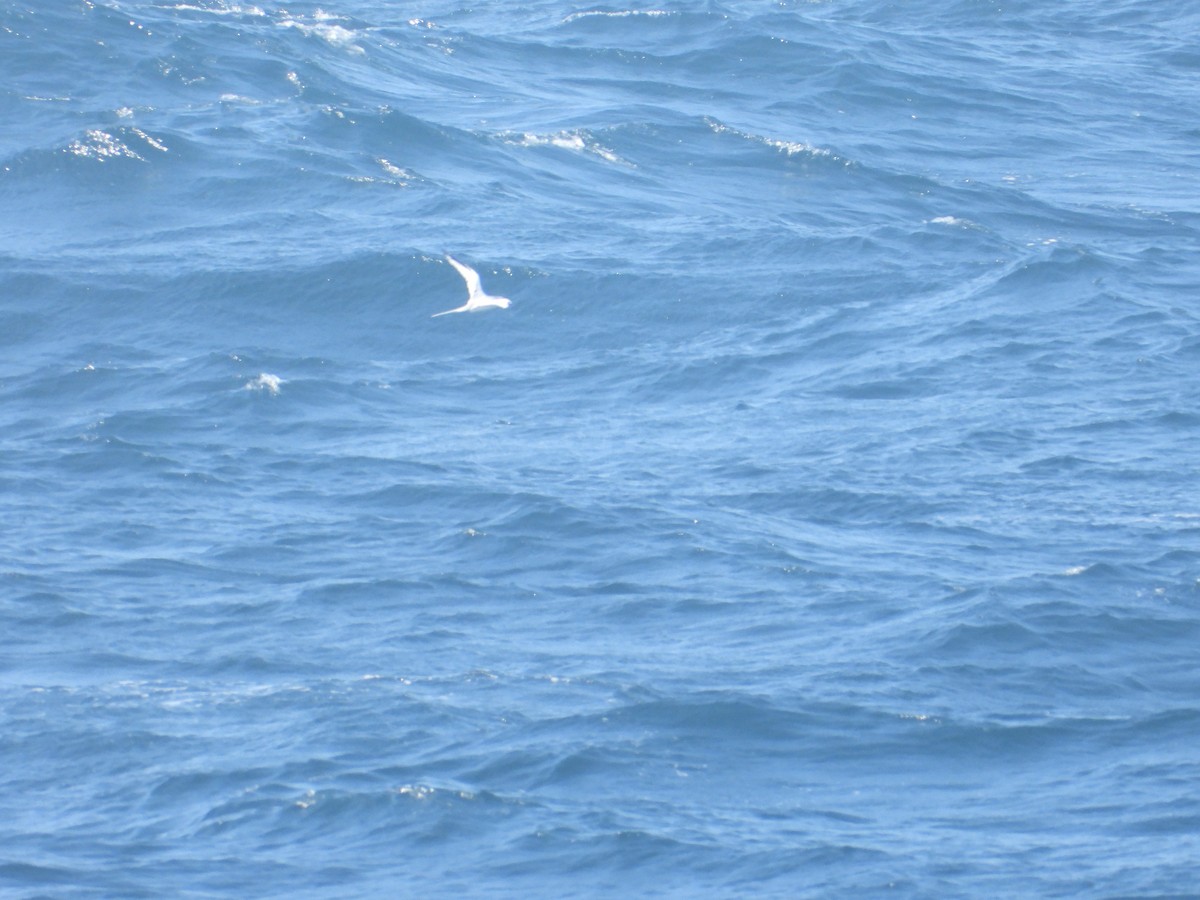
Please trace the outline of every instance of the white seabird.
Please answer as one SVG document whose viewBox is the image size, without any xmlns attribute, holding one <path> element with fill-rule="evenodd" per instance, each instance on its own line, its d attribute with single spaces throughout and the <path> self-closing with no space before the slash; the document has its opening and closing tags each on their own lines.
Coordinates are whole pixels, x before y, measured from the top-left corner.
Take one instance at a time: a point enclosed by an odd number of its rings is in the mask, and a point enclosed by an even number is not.
<svg viewBox="0 0 1200 900">
<path fill-rule="evenodd" d="M 483 291 L 479 274 L 475 270 L 461 263 L 446 253 L 446 259 L 459 273 L 465 280 L 469 294 L 467 302 L 462 306 L 435 314 L 431 317 L 436 317 L 452 313 L 469 312 L 474 312 L 491 307 L 508 308 L 511 302 L 508 298 L 489 295 Z"/>
</svg>

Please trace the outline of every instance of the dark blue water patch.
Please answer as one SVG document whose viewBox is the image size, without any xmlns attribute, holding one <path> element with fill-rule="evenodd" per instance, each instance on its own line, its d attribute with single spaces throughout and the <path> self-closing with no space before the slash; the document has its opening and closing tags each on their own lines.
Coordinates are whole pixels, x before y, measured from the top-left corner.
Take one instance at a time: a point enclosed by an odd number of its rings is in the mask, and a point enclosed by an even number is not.
<svg viewBox="0 0 1200 900">
<path fill-rule="evenodd" d="M 44 885 L 75 886 L 86 880 L 86 871 L 82 868 L 17 862 L 0 865 L 0 879 L 17 889 L 29 890 Z M 150 896 L 144 892 L 134 896 Z M 34 893 L 30 896 L 40 896 Z"/>
</svg>

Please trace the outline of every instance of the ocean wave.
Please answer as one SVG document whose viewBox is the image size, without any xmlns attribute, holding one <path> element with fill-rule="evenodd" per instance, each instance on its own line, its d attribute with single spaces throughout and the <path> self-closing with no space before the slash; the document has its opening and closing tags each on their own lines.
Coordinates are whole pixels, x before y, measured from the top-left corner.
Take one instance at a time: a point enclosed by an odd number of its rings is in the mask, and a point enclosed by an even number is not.
<svg viewBox="0 0 1200 900">
<path fill-rule="evenodd" d="M 550 147 L 594 154 L 608 162 L 629 165 L 596 141 L 586 132 L 571 132 L 566 131 L 548 135 L 540 135 L 527 132 L 519 136 L 503 134 L 502 139 L 517 146 L 528 147 Z"/>
<path fill-rule="evenodd" d="M 572 13 L 562 19 L 563 24 L 595 17 L 620 19 L 632 17 L 643 17 L 656 18 L 675 15 L 674 11 L 655 9 L 647 10 L 589 10 Z"/>
<path fill-rule="evenodd" d="M 1059 895 L 1102 883 L 1112 894 L 1186 894 L 1197 873 L 1162 841 L 1193 828 L 1197 614 L 1197 284 L 1194 126 L 1179 118 L 1197 94 L 1188 4 L 1084 6 L 706 2 L 402 8 L 357 0 L 322 5 L 239 0 L 96 0 L 7 7 L 0 15 L 0 334 L 0 623 L 13 635 L 0 666 L 0 790 L 9 798 L 0 837 L 25 864 L 0 866 L 0 883 L 19 894 L 71 889 L 113 896 L 420 894 Z M 466 294 L 445 254 L 468 260 L 511 308 L 432 320 Z"/>
</svg>

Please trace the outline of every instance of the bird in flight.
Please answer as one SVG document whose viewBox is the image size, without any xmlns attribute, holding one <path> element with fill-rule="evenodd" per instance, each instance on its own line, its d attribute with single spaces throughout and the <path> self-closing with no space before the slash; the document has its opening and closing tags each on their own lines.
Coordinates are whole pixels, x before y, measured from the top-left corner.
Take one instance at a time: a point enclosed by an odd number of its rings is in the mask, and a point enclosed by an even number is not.
<svg viewBox="0 0 1200 900">
<path fill-rule="evenodd" d="M 491 307 L 508 308 L 511 302 L 508 298 L 489 295 L 482 288 L 480 277 L 475 270 L 446 254 L 446 259 L 459 273 L 465 281 L 468 289 L 469 295 L 466 303 L 459 307 L 434 314 L 432 318 L 452 313 L 469 312 L 474 312 Z"/>
</svg>

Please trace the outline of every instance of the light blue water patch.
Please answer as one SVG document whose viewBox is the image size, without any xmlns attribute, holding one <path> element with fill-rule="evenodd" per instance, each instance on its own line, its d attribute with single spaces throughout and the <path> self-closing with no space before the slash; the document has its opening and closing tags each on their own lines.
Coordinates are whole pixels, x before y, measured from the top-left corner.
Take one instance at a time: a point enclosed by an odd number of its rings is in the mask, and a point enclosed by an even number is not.
<svg viewBox="0 0 1200 900">
<path fill-rule="evenodd" d="M 1200 351 L 1195 12 L 1185 3 L 1098 5 L 682 2 L 630 8 L 543 2 L 499 6 L 66 1 L 0 12 L 0 460 L 0 772 L 0 886 L 15 896 L 768 896 L 1189 895 L 1196 882 L 1200 496 Z M 469 264 L 511 308 L 431 319 L 468 296 L 446 253 Z"/>
</svg>

